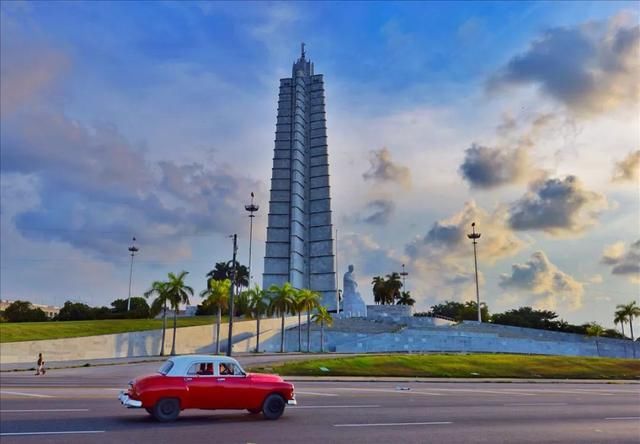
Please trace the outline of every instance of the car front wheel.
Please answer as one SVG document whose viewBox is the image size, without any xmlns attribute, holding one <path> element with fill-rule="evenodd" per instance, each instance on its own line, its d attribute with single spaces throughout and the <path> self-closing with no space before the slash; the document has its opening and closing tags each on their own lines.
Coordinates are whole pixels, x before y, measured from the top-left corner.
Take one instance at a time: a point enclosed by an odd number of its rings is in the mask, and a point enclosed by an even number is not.
<svg viewBox="0 0 640 444">
<path fill-rule="evenodd" d="M 264 401 L 262 410 L 264 418 L 270 420 L 275 420 L 279 418 L 283 413 L 286 405 L 285 400 L 279 395 L 275 394 L 271 394 Z"/>
<path fill-rule="evenodd" d="M 174 398 L 163 398 L 158 401 L 155 405 L 153 409 L 153 415 L 155 419 L 161 422 L 167 422 L 175 420 L 178 416 L 180 412 L 180 405 L 178 400 Z"/>
</svg>

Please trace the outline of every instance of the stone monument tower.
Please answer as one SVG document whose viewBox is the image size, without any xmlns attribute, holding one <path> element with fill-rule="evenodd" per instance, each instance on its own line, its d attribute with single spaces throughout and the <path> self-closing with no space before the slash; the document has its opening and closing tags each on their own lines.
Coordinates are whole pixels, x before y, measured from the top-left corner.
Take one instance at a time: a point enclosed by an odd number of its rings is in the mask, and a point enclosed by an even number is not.
<svg viewBox="0 0 640 444">
<path fill-rule="evenodd" d="M 293 64 L 292 77 L 281 79 L 280 83 L 269 209 L 263 283 L 265 290 L 273 284 L 281 285 L 288 281 L 296 288 L 308 288 L 321 293 L 323 305 L 330 310 L 336 309 L 336 281 L 334 263 L 327 136 L 323 75 L 314 73 L 314 65 L 306 57 L 303 42 L 300 58 Z"/>
</svg>

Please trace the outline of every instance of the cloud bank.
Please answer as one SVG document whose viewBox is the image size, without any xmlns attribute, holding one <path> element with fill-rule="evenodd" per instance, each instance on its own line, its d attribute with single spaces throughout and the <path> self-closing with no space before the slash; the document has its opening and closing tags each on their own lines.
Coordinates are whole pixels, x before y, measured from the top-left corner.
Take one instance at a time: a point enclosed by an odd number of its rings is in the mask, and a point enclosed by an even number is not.
<svg viewBox="0 0 640 444">
<path fill-rule="evenodd" d="M 630 152 L 623 160 L 615 163 L 612 178 L 613 182 L 633 182 L 637 185 L 640 178 L 640 150 Z"/>
<path fill-rule="evenodd" d="M 606 196 L 585 189 L 581 181 L 575 176 L 570 175 L 563 179 L 553 178 L 535 182 L 524 196 L 509 206 L 509 225 L 516 230 L 541 230 L 553 236 L 573 235 L 582 233 L 595 224 L 600 213 L 608 207 Z"/>
<path fill-rule="evenodd" d="M 399 184 L 408 190 L 411 186 L 411 173 L 409 168 L 393 161 L 390 150 L 384 147 L 379 150 L 371 150 L 369 159 L 370 167 L 363 175 L 364 179 L 379 183 L 390 183 Z"/>
<path fill-rule="evenodd" d="M 534 40 L 525 51 L 513 57 L 497 72 L 490 79 L 488 85 L 490 90 L 497 90 L 514 85 L 536 85 L 542 92 L 567 106 L 571 110 L 577 114 L 586 115 L 595 115 L 626 105 L 637 106 L 637 102 L 640 97 L 640 59 L 638 55 L 640 48 L 640 27 L 633 15 L 617 15 L 606 21 L 588 22 L 575 26 L 550 28 Z"/>
<path fill-rule="evenodd" d="M 459 171 L 463 178 L 467 180 L 473 187 L 483 189 L 490 189 L 505 185 L 525 182 L 529 177 L 532 169 L 528 154 L 526 149 L 520 148 L 511 150 L 502 148 L 493 148 L 479 145 L 474 143 L 471 147 L 465 150 L 465 159 L 461 166 Z"/>
<path fill-rule="evenodd" d="M 367 203 L 367 204 L 362 212 L 361 220 L 366 223 L 377 225 L 386 225 L 390 220 L 395 208 L 395 203 L 389 199 L 376 199 Z"/>
<path fill-rule="evenodd" d="M 537 308 L 555 310 L 559 308 L 575 310 L 581 307 L 583 302 L 584 288 L 583 284 L 577 281 L 571 276 L 561 271 L 552 263 L 542 251 L 536 251 L 526 263 L 512 265 L 511 274 L 501 274 L 499 286 L 504 289 L 513 291 L 520 296 L 524 296 L 526 300 Z"/>
<path fill-rule="evenodd" d="M 626 248 L 623 242 L 619 242 L 605 247 L 602 255 L 601 262 L 606 265 L 611 266 L 611 274 L 619 276 L 627 277 L 631 282 L 640 283 L 640 240 L 638 240 Z"/>
</svg>

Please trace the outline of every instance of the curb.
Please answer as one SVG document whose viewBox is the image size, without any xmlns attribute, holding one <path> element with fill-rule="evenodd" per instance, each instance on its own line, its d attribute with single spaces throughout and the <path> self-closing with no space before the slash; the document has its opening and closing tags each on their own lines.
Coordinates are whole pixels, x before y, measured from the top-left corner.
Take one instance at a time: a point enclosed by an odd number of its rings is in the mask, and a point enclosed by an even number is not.
<svg viewBox="0 0 640 444">
<path fill-rule="evenodd" d="M 604 379 L 600 380 L 588 379 L 534 379 L 524 378 L 520 379 L 508 378 L 439 378 L 385 377 L 349 377 L 297 376 L 288 377 L 285 375 L 281 375 L 285 380 L 293 382 L 390 382 L 395 383 L 399 382 L 424 383 L 521 383 L 567 384 L 623 384 L 640 385 L 640 381 L 636 380 L 612 380 Z"/>
</svg>

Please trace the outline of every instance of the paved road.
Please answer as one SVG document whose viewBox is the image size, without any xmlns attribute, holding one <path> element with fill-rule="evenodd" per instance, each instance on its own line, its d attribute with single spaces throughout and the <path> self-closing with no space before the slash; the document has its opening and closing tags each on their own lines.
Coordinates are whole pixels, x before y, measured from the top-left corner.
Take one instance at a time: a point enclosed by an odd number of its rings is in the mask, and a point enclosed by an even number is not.
<svg viewBox="0 0 640 444">
<path fill-rule="evenodd" d="M 612 384 L 531 384 L 467 383 L 317 382 L 307 381 L 295 383 L 299 406 L 288 408 L 281 420 L 270 422 L 244 412 L 185 411 L 174 424 L 157 424 L 144 411 L 123 409 L 115 399 L 118 390 L 130 378 L 155 368 L 158 364 L 137 364 L 128 366 L 64 370 L 65 374 L 54 374 L 38 377 L 27 375 L 2 375 L 0 382 L 0 440 L 4 443 L 75 443 L 98 442 L 177 443 L 198 442 L 253 443 L 344 443 L 506 442 L 527 443 L 561 442 L 565 443 L 640 443 L 640 385 Z"/>
</svg>

